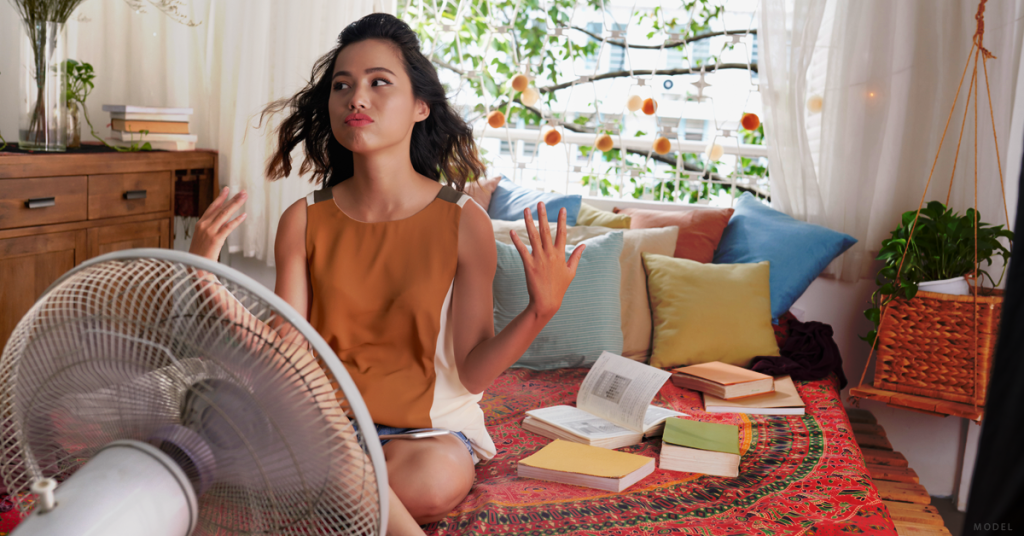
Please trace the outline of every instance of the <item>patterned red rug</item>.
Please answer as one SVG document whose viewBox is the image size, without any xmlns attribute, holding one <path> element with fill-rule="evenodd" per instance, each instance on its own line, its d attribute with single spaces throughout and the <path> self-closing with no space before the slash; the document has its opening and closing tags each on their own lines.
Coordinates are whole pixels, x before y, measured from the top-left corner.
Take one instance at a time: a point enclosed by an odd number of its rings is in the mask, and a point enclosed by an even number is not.
<svg viewBox="0 0 1024 536">
<path fill-rule="evenodd" d="M 512 370 L 505 373 L 487 390 L 482 402 L 490 433 L 498 448 L 498 456 L 477 468 L 477 481 L 467 499 L 443 520 L 426 528 L 429 535 L 521 534 L 526 535 L 600 534 L 609 535 L 688 534 L 711 535 L 855 534 L 896 535 L 895 529 L 869 476 L 838 393 L 838 380 L 833 376 L 816 382 L 796 382 L 806 406 L 806 416 L 756 416 L 703 413 L 700 394 L 666 383 L 653 403 L 681 411 L 700 421 L 734 424 L 740 426 L 742 462 L 737 479 L 659 470 L 620 494 L 516 477 L 516 463 L 551 441 L 520 428 L 526 410 L 561 404 L 575 405 L 577 390 L 588 370 L 571 369 L 543 372 Z M 660 451 L 660 438 L 620 450 L 657 458 Z M 786 338 L 788 314 L 777 328 L 778 339 Z"/>
</svg>

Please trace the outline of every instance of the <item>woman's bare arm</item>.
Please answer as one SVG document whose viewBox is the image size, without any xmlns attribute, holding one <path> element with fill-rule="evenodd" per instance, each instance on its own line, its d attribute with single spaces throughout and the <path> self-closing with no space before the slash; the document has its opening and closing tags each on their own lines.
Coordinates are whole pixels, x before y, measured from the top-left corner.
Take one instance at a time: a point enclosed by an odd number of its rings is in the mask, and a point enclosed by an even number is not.
<svg viewBox="0 0 1024 536">
<path fill-rule="evenodd" d="M 513 240 L 523 259 L 530 299 L 529 305 L 498 334 L 494 335 L 492 286 L 497 264 L 496 248 L 490 220 L 485 211 L 474 202 L 465 204 L 460 222 L 458 264 L 453 290 L 454 346 L 456 362 L 463 385 L 472 393 L 481 393 L 503 372 L 520 358 L 558 309 L 565 292 L 574 276 L 579 259 L 585 246 L 577 249 L 567 263 L 564 256 L 565 234 L 565 213 L 560 211 L 558 231 L 553 239 L 546 224 L 538 232 L 527 210 L 525 216 L 534 252 L 529 252 L 513 231 Z M 540 221 L 547 221 L 546 210 L 541 204 L 538 208 Z"/>
</svg>

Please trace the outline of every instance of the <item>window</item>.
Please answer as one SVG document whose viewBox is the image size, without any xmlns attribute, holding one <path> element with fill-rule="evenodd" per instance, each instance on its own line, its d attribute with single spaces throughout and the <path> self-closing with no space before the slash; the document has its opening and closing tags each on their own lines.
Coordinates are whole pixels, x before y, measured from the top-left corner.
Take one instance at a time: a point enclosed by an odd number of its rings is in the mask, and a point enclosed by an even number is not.
<svg viewBox="0 0 1024 536">
<path fill-rule="evenodd" d="M 683 68 L 683 60 L 685 56 L 683 46 L 666 49 L 667 54 L 666 61 L 666 68 L 668 69 Z"/>
<path fill-rule="evenodd" d="M 695 65 L 702 65 L 706 63 L 710 56 L 710 39 L 702 39 L 692 44 L 692 58 Z"/>
<path fill-rule="evenodd" d="M 586 30 L 591 33 L 597 35 L 602 35 L 602 24 L 599 22 L 586 23 Z M 596 53 L 588 56 L 585 61 L 585 69 L 590 70 L 596 69 L 598 57 Z M 588 42 L 595 42 L 599 43 L 599 40 L 589 37 Z"/>
<path fill-rule="evenodd" d="M 610 55 L 609 72 L 621 71 L 624 70 L 625 58 L 625 47 L 610 45 Z M 613 23 L 613 31 L 626 31 L 626 23 Z"/>
<path fill-rule="evenodd" d="M 706 121 L 697 119 L 685 119 L 684 139 L 688 141 L 703 141 Z"/>
<path fill-rule="evenodd" d="M 524 157 L 532 157 L 536 149 L 536 143 L 532 142 L 527 142 L 523 141 L 525 142 L 521 142 L 522 151 L 521 155 Z M 540 130 L 540 125 L 524 125 L 520 128 L 525 128 L 531 130 Z"/>
</svg>

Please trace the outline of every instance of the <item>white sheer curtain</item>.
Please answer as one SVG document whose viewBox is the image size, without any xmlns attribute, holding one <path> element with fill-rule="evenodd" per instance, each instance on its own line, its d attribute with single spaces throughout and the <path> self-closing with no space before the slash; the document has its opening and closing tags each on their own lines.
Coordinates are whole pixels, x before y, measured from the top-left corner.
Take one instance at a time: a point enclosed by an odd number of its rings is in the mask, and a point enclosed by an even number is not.
<svg viewBox="0 0 1024 536">
<path fill-rule="evenodd" d="M 807 95 L 806 74 L 811 61 L 824 13 L 825 2 L 818 0 L 762 0 L 759 33 L 760 54 L 758 59 L 759 73 L 763 80 L 761 89 L 763 102 L 765 134 L 769 145 L 769 169 L 774 207 L 796 218 L 818 224 L 825 224 L 822 199 L 816 176 L 806 129 L 805 103 Z"/>
<path fill-rule="evenodd" d="M 760 30 L 763 40 L 787 51 L 761 60 L 761 72 L 765 79 L 766 132 L 772 146 L 784 144 L 769 157 L 774 206 L 799 218 L 850 234 L 860 241 L 826 271 L 849 282 L 870 275 L 872 260 L 882 239 L 898 224 L 901 213 L 918 207 L 976 30 L 977 0 L 900 0 L 830 0 L 826 3 L 778 0 L 764 0 Z M 987 65 L 1000 152 L 996 157 L 984 83 L 979 93 L 978 122 L 979 211 L 986 222 L 1000 224 L 1005 222 L 996 158 L 1004 170 L 1010 222 L 1014 218 L 1017 178 L 1007 172 L 1019 169 L 1020 149 L 1011 145 L 1011 114 L 1024 104 L 1015 99 L 1021 56 L 1023 1 L 1010 0 L 987 3 L 984 45 L 998 57 Z M 968 72 L 926 199 L 945 201 L 970 76 Z M 950 205 L 960 213 L 974 204 L 973 103 L 956 171 Z M 804 103 L 811 94 L 823 95 L 819 138 L 803 143 L 808 112 Z M 819 37 L 812 53 L 806 50 L 814 30 L 803 28 L 798 22 L 832 29 Z M 817 150 L 818 169 L 806 164 Z M 811 63 L 821 71 L 807 71 Z"/>
<path fill-rule="evenodd" d="M 249 194 L 244 210 L 249 214 L 244 224 L 229 237 L 229 251 L 265 260 L 268 266 L 273 266 L 273 246 L 279 218 L 286 207 L 315 188 L 303 177 L 294 176 L 272 183 L 264 180 L 264 164 L 273 147 L 272 128 L 277 121 L 256 130 L 260 111 L 268 102 L 292 95 L 307 83 L 315 60 L 330 50 L 344 26 L 371 12 L 395 12 L 394 0 L 304 0 L 300 2 L 265 0 L 186 0 L 187 16 L 200 25 L 191 28 L 177 23 L 150 7 L 147 13 L 136 13 L 122 0 L 87 0 L 68 26 L 69 57 L 93 64 L 97 73 L 96 88 L 88 100 L 90 116 L 99 133 L 108 134 L 109 114 L 102 111 L 102 104 L 128 104 L 194 108 L 190 130 L 199 137 L 198 147 L 218 150 L 220 181 L 234 192 L 244 188 Z M 301 161 L 301 146 L 292 155 Z M 2 8 L 11 10 L 7 2 L 0 2 Z"/>
</svg>

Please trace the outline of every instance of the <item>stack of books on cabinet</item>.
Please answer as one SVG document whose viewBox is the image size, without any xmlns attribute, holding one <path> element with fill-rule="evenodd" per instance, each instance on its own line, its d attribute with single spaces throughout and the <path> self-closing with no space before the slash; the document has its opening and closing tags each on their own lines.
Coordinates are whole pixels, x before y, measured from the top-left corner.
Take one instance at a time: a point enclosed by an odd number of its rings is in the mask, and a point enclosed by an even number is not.
<svg viewBox="0 0 1024 536">
<path fill-rule="evenodd" d="M 123 105 L 104 105 L 103 110 L 110 113 L 111 136 L 107 140 L 112 145 L 126 147 L 136 146 L 141 147 L 148 142 L 151 149 L 174 151 L 194 150 L 198 136 L 189 133 L 189 118 L 193 111 L 193 108 L 166 108 Z"/>
</svg>

